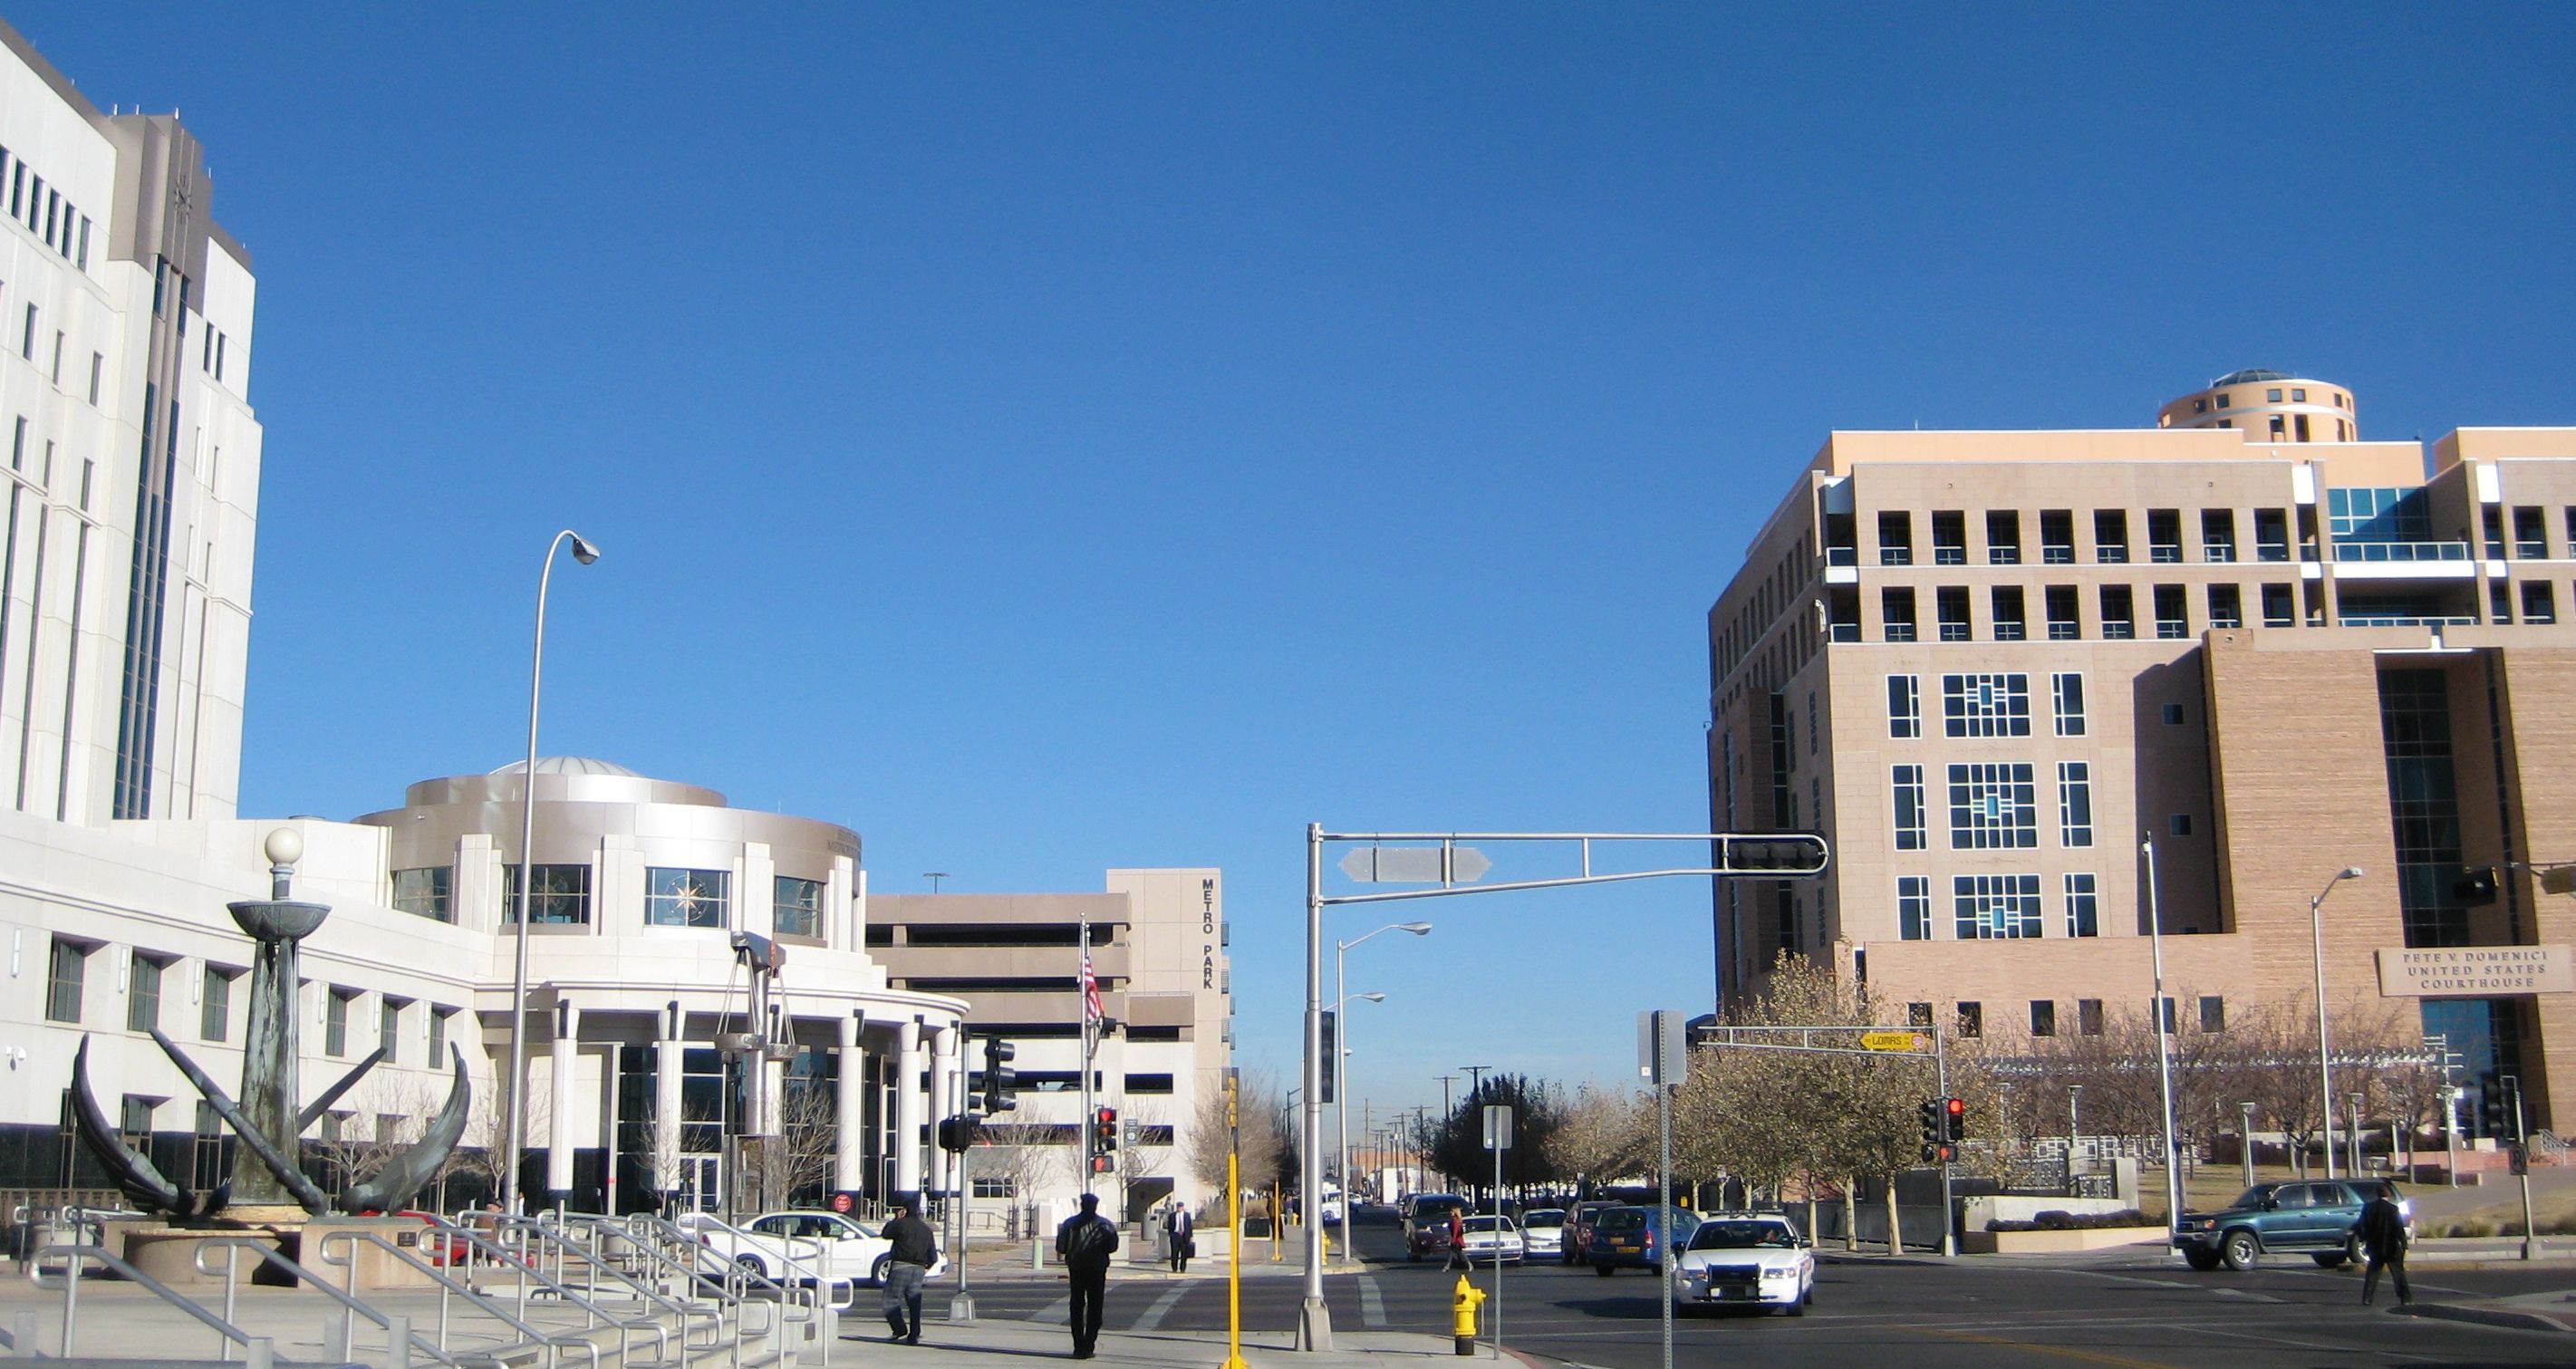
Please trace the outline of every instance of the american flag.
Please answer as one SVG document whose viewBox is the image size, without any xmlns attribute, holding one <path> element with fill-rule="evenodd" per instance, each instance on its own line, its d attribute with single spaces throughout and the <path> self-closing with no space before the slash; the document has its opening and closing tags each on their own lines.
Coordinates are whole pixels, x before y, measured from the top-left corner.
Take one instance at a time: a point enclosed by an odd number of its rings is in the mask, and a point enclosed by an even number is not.
<svg viewBox="0 0 2576 1369">
<path fill-rule="evenodd" d="M 1105 1015 L 1103 1003 L 1087 948 L 1081 957 L 1080 978 L 1086 1023 L 1096 1026 Z"/>
</svg>

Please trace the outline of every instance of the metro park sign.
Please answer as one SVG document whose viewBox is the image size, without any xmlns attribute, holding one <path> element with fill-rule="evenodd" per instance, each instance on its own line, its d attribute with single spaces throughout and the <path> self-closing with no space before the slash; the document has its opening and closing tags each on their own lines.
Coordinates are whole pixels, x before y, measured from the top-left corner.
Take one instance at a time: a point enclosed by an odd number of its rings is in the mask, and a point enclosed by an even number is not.
<svg viewBox="0 0 2576 1369">
<path fill-rule="evenodd" d="M 2476 997 L 2489 995 L 2576 992 L 2576 948 L 2565 946 L 2503 945 L 2429 948 L 2383 948 L 2376 952 L 2381 992 L 2384 997 Z"/>
</svg>

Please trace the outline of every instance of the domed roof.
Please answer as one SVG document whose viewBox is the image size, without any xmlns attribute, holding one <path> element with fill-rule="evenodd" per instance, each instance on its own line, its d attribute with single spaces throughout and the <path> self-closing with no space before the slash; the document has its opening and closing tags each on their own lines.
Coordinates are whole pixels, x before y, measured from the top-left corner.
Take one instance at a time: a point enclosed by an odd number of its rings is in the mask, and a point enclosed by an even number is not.
<svg viewBox="0 0 2576 1369">
<path fill-rule="evenodd" d="M 2232 372 L 2212 381 L 2209 388 L 2215 389 L 2238 384 L 2286 380 L 2298 378 L 2287 373 L 2265 369 L 2245 369 Z"/>
<path fill-rule="evenodd" d="M 589 775 L 643 778 L 638 772 L 614 763 L 592 757 L 544 756 L 537 759 L 534 770 L 540 775 Z M 517 761 L 486 772 L 492 776 L 515 775 L 527 769 L 525 761 Z"/>
</svg>

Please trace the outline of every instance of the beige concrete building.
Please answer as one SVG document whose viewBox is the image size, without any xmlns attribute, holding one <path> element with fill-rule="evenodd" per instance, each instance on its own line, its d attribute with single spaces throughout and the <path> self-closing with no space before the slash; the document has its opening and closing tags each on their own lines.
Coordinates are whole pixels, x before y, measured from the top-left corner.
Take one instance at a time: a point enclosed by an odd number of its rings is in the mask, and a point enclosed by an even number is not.
<svg viewBox="0 0 2576 1369">
<path fill-rule="evenodd" d="M 869 904 L 869 950 L 895 990 L 964 999 L 969 1087 L 982 1088 L 980 1039 L 996 1036 L 1015 1045 L 1020 1104 L 988 1131 L 1014 1149 L 1053 1153 L 1015 1159 L 988 1155 L 977 1195 L 1063 1203 L 1088 1187 L 1138 1213 L 1174 1194 L 1195 1205 L 1210 1194 L 1190 1173 L 1186 1139 L 1201 1100 L 1219 1091 L 1230 1059 L 1230 984 L 1222 872 L 1204 869 L 1109 870 L 1105 892 L 1086 894 L 876 894 Z M 1119 1025 L 1100 1041 L 1093 1064 L 1095 1105 L 1118 1109 L 1122 1130 L 1133 1129 L 1110 1174 L 1086 1175 L 1080 1146 L 1082 998 L 1079 985 L 1080 943 L 1085 925 L 1105 1016 Z"/>
<path fill-rule="evenodd" d="M 2327 998 L 2400 997 L 2463 1059 L 2462 1082 L 2520 1076 L 2537 1126 L 2576 1124 L 2576 993 L 2574 909 L 2522 866 L 2576 860 L 2576 786 L 2563 763 L 2576 709 L 2576 631 L 2559 614 L 2576 585 L 2576 429 L 2462 429 L 2433 446 L 2360 440 L 2352 391 L 2330 381 L 2248 370 L 2165 406 L 2154 430 L 1834 433 L 1798 478 L 1709 615 L 1711 816 L 1717 830 L 1812 829 L 1829 836 L 1836 861 L 1821 880 L 1720 882 L 1715 911 L 1720 1003 L 1755 991 L 1781 951 L 1827 957 L 1882 998 L 1967 1033 L 2048 1036 L 2099 1030 L 2105 1002 L 2145 1008 L 2151 987 L 2144 841 L 2150 838 L 2179 1030 L 2225 1031 L 2230 1009 L 2310 993 L 2310 901 L 2346 866 L 2363 869 L 2324 902 Z M 2382 993 L 2382 954 L 2474 947 L 2548 947 L 2537 982 L 2477 976 Z M 2465 872 L 2491 865 L 2506 875 L 2490 903 L 2462 887 Z"/>
</svg>

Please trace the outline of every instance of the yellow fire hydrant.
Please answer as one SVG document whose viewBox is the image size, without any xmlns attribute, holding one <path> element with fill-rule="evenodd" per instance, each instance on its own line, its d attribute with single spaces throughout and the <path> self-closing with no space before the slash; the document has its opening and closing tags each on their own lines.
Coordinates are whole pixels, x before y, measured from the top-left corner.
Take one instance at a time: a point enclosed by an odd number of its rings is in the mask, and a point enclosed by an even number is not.
<svg viewBox="0 0 2576 1369">
<path fill-rule="evenodd" d="M 1472 1286 L 1463 1274 L 1458 1280 L 1453 1295 L 1453 1332 L 1456 1355 L 1469 1357 L 1475 1353 L 1478 1310 L 1488 1295 Z"/>
</svg>

